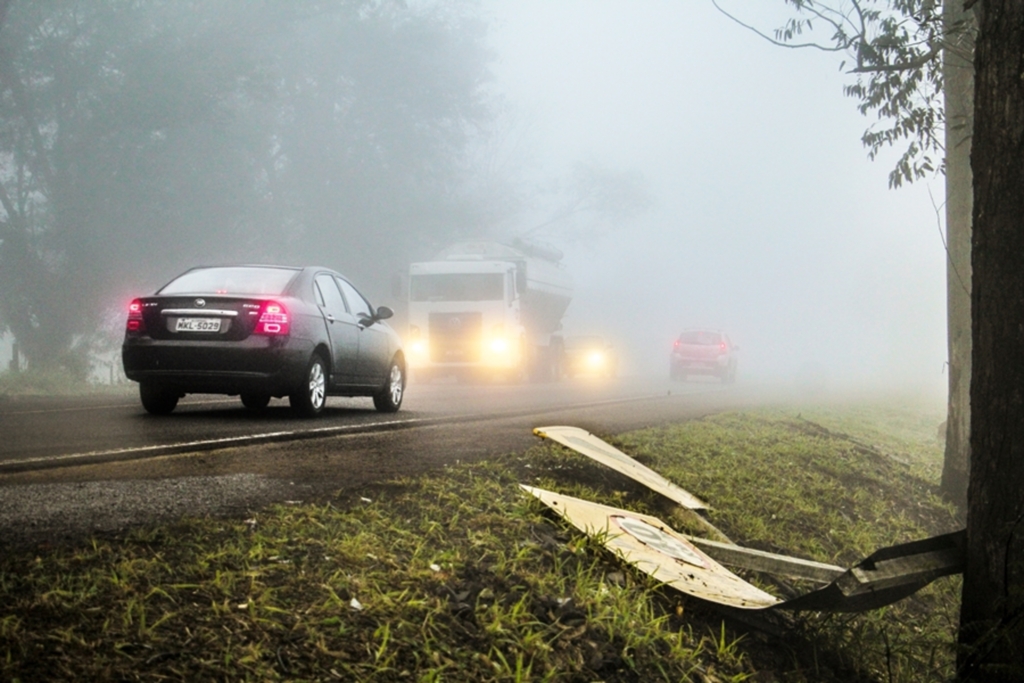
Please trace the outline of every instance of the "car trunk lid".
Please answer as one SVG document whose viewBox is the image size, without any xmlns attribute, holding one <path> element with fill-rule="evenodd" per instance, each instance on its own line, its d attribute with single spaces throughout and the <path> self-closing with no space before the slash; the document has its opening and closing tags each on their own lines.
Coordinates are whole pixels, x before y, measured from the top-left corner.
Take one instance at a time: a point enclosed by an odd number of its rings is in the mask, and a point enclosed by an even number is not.
<svg viewBox="0 0 1024 683">
<path fill-rule="evenodd" d="M 241 341 L 252 334 L 265 303 L 263 299 L 241 297 L 213 296 L 149 296 L 140 300 L 145 327 L 149 335 L 155 339 L 205 340 L 215 341 Z"/>
</svg>

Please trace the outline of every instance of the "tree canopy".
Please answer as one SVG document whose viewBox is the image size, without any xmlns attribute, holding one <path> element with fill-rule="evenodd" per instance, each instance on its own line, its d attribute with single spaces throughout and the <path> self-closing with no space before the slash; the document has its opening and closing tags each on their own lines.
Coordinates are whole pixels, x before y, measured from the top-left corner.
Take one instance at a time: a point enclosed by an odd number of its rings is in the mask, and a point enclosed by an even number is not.
<svg viewBox="0 0 1024 683">
<path fill-rule="evenodd" d="M 478 210 L 463 188 L 473 173 L 466 153 L 491 120 L 493 108 L 487 89 L 489 55 L 483 44 L 484 27 L 470 5 L 453 0 L 408 4 L 386 0 L 286 1 L 180 0 L 98 0 L 88 3 L 27 1 L 0 5 L 0 328 L 12 330 L 30 364 L 76 366 L 68 349 L 84 350 L 107 310 L 121 311 L 126 296 L 151 290 L 189 265 L 236 260 L 329 263 L 376 287 L 406 262 L 417 240 L 439 242 L 471 225 Z"/>
<path fill-rule="evenodd" d="M 851 82 L 844 86 L 844 93 L 858 101 L 858 110 L 865 115 L 874 115 L 877 121 L 865 131 L 862 140 L 872 159 L 887 147 L 902 148 L 901 155 L 889 176 L 890 186 L 895 187 L 927 177 L 942 170 L 945 156 L 942 135 L 944 124 L 942 50 L 953 46 L 952 37 L 970 28 L 963 26 L 944 26 L 941 0 L 851 0 L 839 3 L 810 0 L 783 0 L 796 11 L 782 26 L 769 33 L 750 25 L 724 8 L 720 0 L 711 0 L 715 6 L 734 21 L 773 43 L 786 48 L 820 50 L 842 54 L 840 69 L 851 77 Z"/>
</svg>

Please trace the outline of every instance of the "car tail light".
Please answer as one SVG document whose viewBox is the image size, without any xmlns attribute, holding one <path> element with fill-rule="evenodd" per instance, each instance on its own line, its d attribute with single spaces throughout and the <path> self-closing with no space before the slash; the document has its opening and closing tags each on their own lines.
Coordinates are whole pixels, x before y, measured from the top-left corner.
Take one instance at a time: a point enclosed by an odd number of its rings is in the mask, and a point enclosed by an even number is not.
<svg viewBox="0 0 1024 683">
<path fill-rule="evenodd" d="M 126 325 L 126 331 L 132 333 L 141 333 L 145 332 L 145 324 L 142 312 L 142 302 L 138 299 L 134 299 L 129 305 L 128 315 Z"/>
<path fill-rule="evenodd" d="M 288 335 L 290 330 L 290 320 L 287 312 L 283 305 L 273 301 L 263 302 L 253 334 L 258 334 L 272 336 L 277 336 Z"/>
<path fill-rule="evenodd" d="M 727 346 L 725 342 L 721 342 L 719 345 L 719 355 L 725 354 L 727 351 Z"/>
</svg>

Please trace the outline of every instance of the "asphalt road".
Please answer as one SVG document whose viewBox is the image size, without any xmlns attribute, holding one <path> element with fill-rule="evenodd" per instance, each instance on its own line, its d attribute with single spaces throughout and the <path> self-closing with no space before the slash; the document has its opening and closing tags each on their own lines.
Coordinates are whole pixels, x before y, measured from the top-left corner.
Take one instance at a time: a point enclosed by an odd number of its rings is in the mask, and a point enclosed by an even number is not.
<svg viewBox="0 0 1024 683">
<path fill-rule="evenodd" d="M 375 412 L 369 399 L 331 399 L 322 418 L 310 420 L 294 417 L 285 402 L 274 401 L 266 411 L 256 414 L 243 409 L 239 401 L 212 396 L 188 398 L 168 417 L 146 415 L 134 395 L 51 399 L 9 399 L 0 404 L 0 542 L 75 537 L 188 514 L 247 514 L 270 502 L 319 499 L 400 476 L 409 476 L 460 462 L 478 461 L 502 453 L 520 452 L 540 442 L 531 430 L 539 426 L 568 423 L 602 435 L 695 418 L 724 410 L 754 406 L 767 402 L 763 391 L 741 384 L 726 386 L 714 382 L 674 383 L 662 378 L 624 378 L 602 383 L 583 378 L 551 384 L 498 385 L 441 383 L 410 386 L 402 412 L 390 416 Z"/>
<path fill-rule="evenodd" d="M 213 396 L 188 396 L 170 416 L 155 417 L 147 414 L 129 388 L 124 395 L 65 398 L 27 398 L 0 402 L 0 473 L 81 463 L 140 458 L 177 452 L 192 452 L 262 443 L 295 441 L 356 433 L 371 433 L 436 424 L 469 422 L 609 406 L 614 414 L 626 409 L 619 406 L 639 401 L 652 408 L 659 398 L 712 395 L 728 390 L 718 383 L 671 383 L 654 378 L 632 378 L 604 381 L 582 379 L 549 384 L 415 384 L 409 387 L 403 410 L 396 414 L 376 413 L 369 398 L 330 398 L 324 416 L 310 421 L 292 415 L 286 400 L 274 400 L 267 410 L 257 413 L 245 409 L 237 398 Z"/>
</svg>

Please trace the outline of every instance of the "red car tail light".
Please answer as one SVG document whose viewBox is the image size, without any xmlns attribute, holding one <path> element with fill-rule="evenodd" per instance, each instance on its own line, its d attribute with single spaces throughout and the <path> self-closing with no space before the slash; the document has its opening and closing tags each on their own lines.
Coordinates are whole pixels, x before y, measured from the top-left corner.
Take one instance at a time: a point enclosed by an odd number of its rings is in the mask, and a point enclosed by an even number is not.
<svg viewBox="0 0 1024 683">
<path fill-rule="evenodd" d="M 727 353 L 727 346 L 725 342 L 721 342 L 719 345 L 719 355 L 723 355 L 723 354 Z"/>
<path fill-rule="evenodd" d="M 290 320 L 287 312 L 284 306 L 274 301 L 267 301 L 263 303 L 253 334 L 258 334 L 272 336 L 281 336 L 288 335 L 290 330 Z"/>
<path fill-rule="evenodd" d="M 134 299 L 129 305 L 128 315 L 126 325 L 126 331 L 133 333 L 141 333 L 145 332 L 145 324 L 142 312 L 142 302 L 138 299 Z"/>
</svg>

